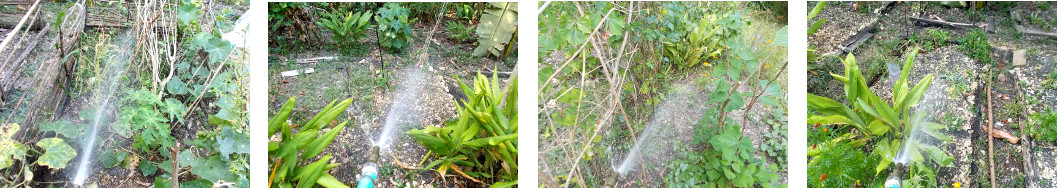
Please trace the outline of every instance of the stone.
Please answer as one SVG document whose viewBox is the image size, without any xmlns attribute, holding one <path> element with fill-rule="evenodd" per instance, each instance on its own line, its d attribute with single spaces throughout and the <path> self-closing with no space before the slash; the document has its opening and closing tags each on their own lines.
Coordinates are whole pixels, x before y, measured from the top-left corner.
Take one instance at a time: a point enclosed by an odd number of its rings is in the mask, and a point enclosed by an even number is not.
<svg viewBox="0 0 1057 188">
<path fill-rule="evenodd" d="M 1022 50 L 1017 50 L 1013 52 L 1013 66 L 1018 67 L 1022 67 L 1026 65 L 1026 49 L 1020 49 Z"/>
</svg>

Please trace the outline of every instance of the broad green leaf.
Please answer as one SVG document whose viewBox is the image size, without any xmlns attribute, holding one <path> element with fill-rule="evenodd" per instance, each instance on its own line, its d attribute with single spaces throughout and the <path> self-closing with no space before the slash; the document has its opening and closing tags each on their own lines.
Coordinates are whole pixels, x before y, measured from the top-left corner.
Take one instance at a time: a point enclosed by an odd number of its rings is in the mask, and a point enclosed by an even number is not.
<svg viewBox="0 0 1057 188">
<path fill-rule="evenodd" d="M 322 176 L 315 182 L 323 187 L 330 188 L 349 188 L 348 186 L 338 180 L 334 177 L 328 173 L 324 172 Z"/>
<path fill-rule="evenodd" d="M 204 179 L 195 179 L 197 180 L 188 181 L 180 183 L 180 187 L 183 188 L 211 188 L 213 187 L 213 183 L 208 180 Z"/>
<path fill-rule="evenodd" d="M 215 155 L 205 159 L 203 163 L 197 166 L 192 166 L 190 172 L 195 175 L 204 179 L 206 179 L 212 182 L 216 182 L 222 180 L 229 182 L 234 182 L 239 178 L 233 174 L 229 171 L 229 167 L 228 163 L 223 161 L 219 156 Z"/>
<path fill-rule="evenodd" d="M 346 121 L 331 129 L 325 133 L 321 136 L 315 139 L 306 146 L 306 148 L 302 154 L 302 159 L 310 159 L 316 156 L 332 143 L 332 142 L 341 131 L 344 130 L 345 126 L 349 121 Z"/>
<path fill-rule="evenodd" d="M 50 168 L 54 169 L 61 169 L 66 167 L 68 161 L 74 158 L 78 153 L 62 139 L 58 138 L 46 138 L 39 141 L 36 145 L 45 150 L 46 152 L 38 158 L 37 162 L 39 165 L 52 167 Z"/>
<path fill-rule="evenodd" d="M 820 19 L 812 23 L 812 24 L 808 29 L 807 33 L 809 36 L 815 34 L 823 25 L 827 23 L 827 20 L 824 18 L 820 18 Z"/>
<path fill-rule="evenodd" d="M 488 137 L 486 138 L 481 138 L 475 139 L 465 142 L 463 142 L 463 145 L 474 147 L 492 146 L 497 145 L 505 141 L 517 139 L 517 135 L 515 134 L 508 134 L 508 135 Z"/>
<path fill-rule="evenodd" d="M 43 132 L 52 131 L 67 138 L 76 138 L 83 131 L 83 127 L 76 124 L 70 121 L 66 120 L 59 120 L 54 122 L 41 123 L 39 131 Z"/>
<path fill-rule="evenodd" d="M 13 124 L 9 124 L 7 129 L 0 131 L 0 170 L 4 169 L 10 166 L 17 160 L 24 160 L 26 153 L 26 147 L 22 144 L 15 141 L 10 138 L 19 131 L 20 125 L 16 123 L 11 123 Z"/>
<path fill-rule="evenodd" d="M 249 145 L 250 139 L 248 134 L 239 133 L 234 130 L 230 127 L 223 127 L 219 135 L 216 136 L 217 141 L 214 145 L 215 150 L 220 153 L 221 158 L 225 160 L 225 161 L 229 160 L 229 154 L 248 154 L 250 151 Z"/>
<path fill-rule="evenodd" d="M 485 10 L 485 14 L 481 15 L 480 22 L 477 27 L 477 32 L 479 40 L 477 48 L 473 51 L 472 55 L 477 56 L 482 56 L 490 54 L 500 57 L 506 43 L 510 42 L 512 37 L 516 33 L 517 23 L 517 3 L 501 3 L 502 6 L 495 8 L 490 7 Z"/>
<path fill-rule="evenodd" d="M 812 19 L 818 15 L 823 10 L 827 3 L 826 1 L 819 1 L 808 15 L 807 18 L 808 20 Z"/>
<path fill-rule="evenodd" d="M 873 135 L 877 135 L 878 136 L 883 135 L 888 132 L 889 128 L 890 127 L 886 125 L 879 120 L 875 120 L 870 123 L 869 127 Z"/>
<path fill-rule="evenodd" d="M 174 77 L 166 84 L 166 88 L 169 93 L 172 94 L 177 95 L 181 95 L 188 94 L 188 91 L 186 83 L 185 83 L 178 77 Z"/>
<path fill-rule="evenodd" d="M 113 168 L 117 166 L 128 157 L 128 153 L 123 151 L 117 150 L 107 150 L 102 152 L 99 159 L 102 163 L 105 168 Z"/>
<path fill-rule="evenodd" d="M 814 116 L 810 116 L 807 121 L 809 125 L 830 125 L 849 124 L 853 124 L 852 120 L 851 120 L 844 116 L 836 115 L 825 116 L 821 115 L 816 115 Z"/>
<path fill-rule="evenodd" d="M 775 38 L 773 42 L 774 44 L 782 46 L 787 46 L 788 44 L 788 32 L 787 30 L 788 26 L 783 26 L 783 28 L 779 30 L 775 33 Z"/>
</svg>

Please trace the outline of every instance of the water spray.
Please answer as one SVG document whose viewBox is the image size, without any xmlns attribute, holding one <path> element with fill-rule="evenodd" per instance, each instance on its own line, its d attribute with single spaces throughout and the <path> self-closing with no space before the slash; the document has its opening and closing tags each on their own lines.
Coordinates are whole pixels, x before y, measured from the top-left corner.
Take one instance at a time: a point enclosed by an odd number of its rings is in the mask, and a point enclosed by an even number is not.
<svg viewBox="0 0 1057 188">
<path fill-rule="evenodd" d="M 892 170 L 889 175 L 884 184 L 884 188 L 901 188 L 903 187 L 901 182 L 902 178 L 905 169 L 905 164 L 901 163 L 895 163 L 895 167 L 892 168 Z"/>
<path fill-rule="evenodd" d="M 369 152 L 368 157 L 368 161 L 361 168 L 361 174 L 357 177 L 359 181 L 357 188 L 374 188 L 374 182 L 378 179 L 379 169 L 377 164 L 379 156 L 379 146 L 372 146 Z"/>
</svg>

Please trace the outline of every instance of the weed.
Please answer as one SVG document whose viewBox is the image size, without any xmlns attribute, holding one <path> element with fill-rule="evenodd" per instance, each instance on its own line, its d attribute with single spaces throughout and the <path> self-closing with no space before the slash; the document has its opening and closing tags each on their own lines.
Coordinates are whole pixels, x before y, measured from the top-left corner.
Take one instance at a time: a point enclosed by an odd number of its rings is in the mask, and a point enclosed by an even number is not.
<svg viewBox="0 0 1057 188">
<path fill-rule="evenodd" d="M 958 49 L 961 50 L 978 62 L 988 64 L 993 63 L 993 59 L 990 57 L 991 49 L 992 48 L 988 41 L 988 37 L 986 35 L 983 31 L 978 29 L 974 29 L 968 33 L 965 37 L 960 40 L 961 44 Z"/>
<path fill-rule="evenodd" d="M 1004 110 L 1005 110 L 1004 116 L 1008 118 L 1015 118 L 1021 115 L 1022 111 L 1023 113 L 1024 106 L 1020 101 L 1016 100 L 1012 100 L 1012 101 L 1007 102 L 1006 101 Z"/>
<path fill-rule="evenodd" d="M 467 42 L 471 40 L 473 36 L 473 32 L 472 31 L 476 30 L 476 25 L 468 26 L 458 21 L 449 21 L 444 24 L 447 26 L 446 30 L 451 34 L 450 37 L 460 42 Z"/>
<path fill-rule="evenodd" d="M 1026 128 L 1026 133 L 1031 135 L 1035 138 L 1041 140 L 1051 142 L 1057 141 L 1057 126 L 1052 126 L 1057 124 L 1057 113 L 1052 109 L 1048 109 L 1044 112 L 1035 113 L 1030 115 L 1030 122 Z"/>
</svg>

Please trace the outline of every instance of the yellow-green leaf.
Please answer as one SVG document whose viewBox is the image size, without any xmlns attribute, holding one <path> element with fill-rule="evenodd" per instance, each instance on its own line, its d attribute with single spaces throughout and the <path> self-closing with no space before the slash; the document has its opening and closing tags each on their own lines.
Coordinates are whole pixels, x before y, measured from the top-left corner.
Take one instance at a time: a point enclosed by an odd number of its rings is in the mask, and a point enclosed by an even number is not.
<svg viewBox="0 0 1057 188">
<path fill-rule="evenodd" d="M 63 140 L 60 138 L 46 138 L 39 141 L 36 145 L 42 148 L 46 151 L 43 155 L 41 155 L 37 162 L 40 165 L 44 166 L 48 166 L 54 169 L 61 169 L 66 167 L 68 161 L 72 159 L 77 155 L 76 151 Z"/>
</svg>

